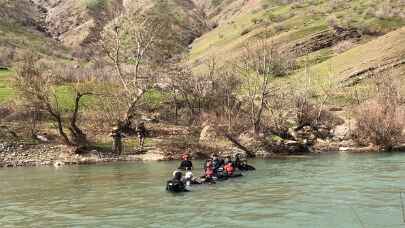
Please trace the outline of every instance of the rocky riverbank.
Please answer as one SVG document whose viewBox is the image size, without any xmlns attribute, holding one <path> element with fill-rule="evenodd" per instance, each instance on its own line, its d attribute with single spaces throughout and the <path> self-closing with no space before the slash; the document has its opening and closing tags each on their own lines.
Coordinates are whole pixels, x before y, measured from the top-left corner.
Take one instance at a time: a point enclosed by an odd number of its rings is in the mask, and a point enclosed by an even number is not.
<svg viewBox="0 0 405 228">
<path fill-rule="evenodd" d="M 50 144 L 46 144 L 30 145 L 22 143 L 0 142 L 0 167 L 20 167 L 43 166 L 56 166 L 71 165 L 92 164 L 101 163 L 135 161 L 141 161 L 152 160 L 156 161 L 161 160 L 167 160 L 164 156 L 160 154 L 151 152 L 146 154 L 118 155 L 110 153 L 102 153 L 95 150 L 84 153 L 75 153 L 75 148 L 69 147 L 64 145 Z"/>
<path fill-rule="evenodd" d="M 61 145 L 54 141 L 47 143 L 35 144 L 19 141 L 13 138 L 0 140 L 0 167 L 43 166 L 55 166 L 89 164 L 117 162 L 177 160 L 185 152 L 190 153 L 194 159 L 203 159 L 216 152 L 222 156 L 233 156 L 237 154 L 265 159 L 272 159 L 285 158 L 319 153 L 338 152 L 374 152 L 379 150 L 375 147 L 360 147 L 351 139 L 349 122 L 330 129 L 325 127 L 316 129 L 305 127 L 297 131 L 289 130 L 290 139 L 285 139 L 255 135 L 251 132 L 246 132 L 236 136 L 227 135 L 222 131 L 210 124 L 206 124 L 201 129 L 191 129 L 193 128 L 149 123 L 150 134 L 144 151 L 137 151 L 137 149 L 130 149 L 123 155 L 117 155 L 104 150 L 90 149 L 79 151 L 75 148 Z"/>
<path fill-rule="evenodd" d="M 106 153 L 95 150 L 89 151 L 85 153 L 75 153 L 75 148 L 65 146 L 65 145 L 50 144 L 28 145 L 20 143 L 8 143 L 2 142 L 0 145 L 0 167 L 22 167 L 45 166 L 54 166 L 56 167 L 68 165 L 77 165 L 122 162 L 145 161 L 161 161 L 178 159 L 180 155 L 178 156 L 169 155 L 160 150 L 154 150 L 141 154 L 134 154 L 118 155 L 110 153 Z M 334 152 L 377 152 L 379 148 L 371 147 L 359 147 L 351 145 L 344 148 L 340 143 L 332 142 L 322 142 L 313 147 L 307 153 L 293 153 L 298 147 L 292 142 L 282 143 L 272 146 L 272 151 L 262 149 L 255 151 L 255 157 L 262 159 L 277 159 L 294 158 L 298 156 Z M 246 152 L 238 148 L 231 148 L 218 153 L 222 156 L 233 156 L 238 153 L 243 156 L 247 156 Z M 192 153 L 193 158 L 200 159 L 206 158 L 207 154 L 203 155 L 200 152 Z M 285 153 L 276 152 L 283 149 Z M 405 147 L 397 148 L 397 150 L 405 149 Z"/>
</svg>

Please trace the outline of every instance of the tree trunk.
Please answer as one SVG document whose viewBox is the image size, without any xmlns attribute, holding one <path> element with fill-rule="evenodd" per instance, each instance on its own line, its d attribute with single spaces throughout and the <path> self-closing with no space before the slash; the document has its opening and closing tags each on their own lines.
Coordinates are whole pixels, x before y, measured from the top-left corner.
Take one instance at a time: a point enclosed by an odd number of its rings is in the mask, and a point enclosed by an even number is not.
<svg viewBox="0 0 405 228">
<path fill-rule="evenodd" d="M 70 140 L 66 134 L 63 129 L 63 124 L 62 119 L 60 115 L 56 115 L 58 116 L 54 116 L 57 122 L 58 127 L 58 131 L 59 133 L 62 137 L 65 143 L 65 144 L 70 146 L 74 145 Z"/>
<path fill-rule="evenodd" d="M 74 139 L 73 139 L 75 143 L 80 145 L 88 143 L 87 142 L 87 137 L 85 133 L 77 126 L 77 121 L 80 104 L 80 100 L 85 94 L 77 93 L 76 95 L 74 112 L 71 119 L 70 123 L 70 127 L 69 130 L 70 130 L 72 134 Z"/>
<path fill-rule="evenodd" d="M 59 112 L 55 112 L 52 108 L 52 106 L 48 103 L 46 103 L 46 107 L 48 112 L 52 115 L 57 123 L 58 132 L 59 134 L 62 138 L 64 140 L 65 144 L 70 146 L 74 145 L 70 140 L 68 136 L 66 134 L 63 129 L 63 123 L 61 115 Z"/>
<path fill-rule="evenodd" d="M 229 134 L 225 133 L 224 132 L 225 137 L 230 141 L 237 147 L 242 150 L 246 152 L 247 156 L 251 158 L 254 157 L 255 157 L 255 153 L 250 150 L 241 144 L 234 138 Z"/>
</svg>

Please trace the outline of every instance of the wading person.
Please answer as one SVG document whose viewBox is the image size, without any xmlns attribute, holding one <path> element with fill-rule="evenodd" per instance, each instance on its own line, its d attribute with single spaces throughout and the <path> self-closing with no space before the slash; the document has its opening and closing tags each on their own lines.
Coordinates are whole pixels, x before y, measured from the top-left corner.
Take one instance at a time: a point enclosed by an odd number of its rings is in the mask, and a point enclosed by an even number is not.
<svg viewBox="0 0 405 228">
<path fill-rule="evenodd" d="M 191 171 L 193 167 L 193 165 L 189 154 L 187 153 L 182 156 L 182 161 L 178 169 L 183 170 L 189 170 Z"/>
<path fill-rule="evenodd" d="M 226 165 L 224 166 L 224 170 L 227 176 L 232 176 L 234 172 L 234 169 L 232 161 L 228 161 Z"/>
</svg>

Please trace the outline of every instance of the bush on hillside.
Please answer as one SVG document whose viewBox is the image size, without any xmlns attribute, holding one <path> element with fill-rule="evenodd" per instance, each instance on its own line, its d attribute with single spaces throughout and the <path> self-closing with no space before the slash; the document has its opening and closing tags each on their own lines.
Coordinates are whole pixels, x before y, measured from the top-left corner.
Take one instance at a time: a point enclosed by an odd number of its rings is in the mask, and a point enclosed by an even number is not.
<svg viewBox="0 0 405 228">
<path fill-rule="evenodd" d="M 367 145 L 372 144 L 388 150 L 399 143 L 402 137 L 402 133 L 405 127 L 404 112 L 400 107 L 401 101 L 398 84 L 387 78 L 381 82 L 377 82 L 377 90 L 378 94 L 375 99 L 362 104 L 356 111 L 357 119 L 357 125 L 354 134 L 356 141 L 361 145 Z"/>
<path fill-rule="evenodd" d="M 0 67 L 10 67 L 11 64 L 14 60 L 16 53 L 15 54 L 15 49 L 11 48 L 4 47 L 0 47 Z"/>
<path fill-rule="evenodd" d="M 272 72 L 275 77 L 281 77 L 289 75 L 290 73 L 296 69 L 297 69 L 297 63 L 296 58 L 293 54 L 289 53 L 277 53 L 273 55 L 272 62 Z"/>
<path fill-rule="evenodd" d="M 91 10 L 96 10 L 102 8 L 104 8 L 106 6 L 107 0 L 85 0 L 84 3 L 86 7 L 87 8 Z"/>
<path fill-rule="evenodd" d="M 303 97 L 296 97 L 296 115 L 298 128 L 301 128 L 305 126 L 309 126 L 316 129 L 322 126 L 323 128 L 331 129 L 336 126 L 344 123 L 343 120 L 332 113 L 322 108 L 322 105 L 311 103 L 307 98 Z"/>
<path fill-rule="evenodd" d="M 354 47 L 354 44 L 352 40 L 346 40 L 342 41 L 336 44 L 333 48 L 334 52 L 338 54 L 340 54 Z"/>
<path fill-rule="evenodd" d="M 398 107 L 394 107 L 390 104 L 380 102 L 376 101 L 371 101 L 361 105 L 357 111 L 358 120 L 356 129 L 354 133 L 355 138 L 358 143 L 365 146 L 371 144 L 375 145 L 380 146 L 386 149 L 390 149 L 394 146 L 400 141 L 404 127 L 403 112 L 398 109 Z"/>
</svg>

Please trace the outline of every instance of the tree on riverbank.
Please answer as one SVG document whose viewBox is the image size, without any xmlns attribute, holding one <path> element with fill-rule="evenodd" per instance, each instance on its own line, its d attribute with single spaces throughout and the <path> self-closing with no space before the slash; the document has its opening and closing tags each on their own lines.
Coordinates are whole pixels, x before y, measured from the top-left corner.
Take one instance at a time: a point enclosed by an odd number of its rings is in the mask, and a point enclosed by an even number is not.
<svg viewBox="0 0 405 228">
<path fill-rule="evenodd" d="M 61 102 L 62 99 L 58 93 L 59 87 L 68 83 L 67 79 L 73 80 L 67 73 L 67 71 L 63 71 L 63 67 L 59 65 L 50 65 L 45 62 L 41 62 L 38 56 L 31 53 L 26 53 L 23 57 L 21 62 L 17 65 L 16 69 L 17 73 L 14 85 L 15 89 L 20 92 L 20 95 L 22 99 L 37 111 L 45 111 L 51 116 L 55 123 L 58 133 L 62 138 L 65 144 L 70 145 L 82 145 L 87 143 L 86 135 L 81 128 L 77 125 L 81 101 L 84 96 L 92 95 L 93 93 L 91 88 L 86 87 L 86 83 L 80 79 L 73 85 L 74 93 L 73 100 L 74 106 L 72 110 L 68 110 Z M 70 135 L 67 134 L 65 128 L 69 129 Z M 65 123 L 66 119 L 68 115 L 68 124 Z"/>
</svg>

